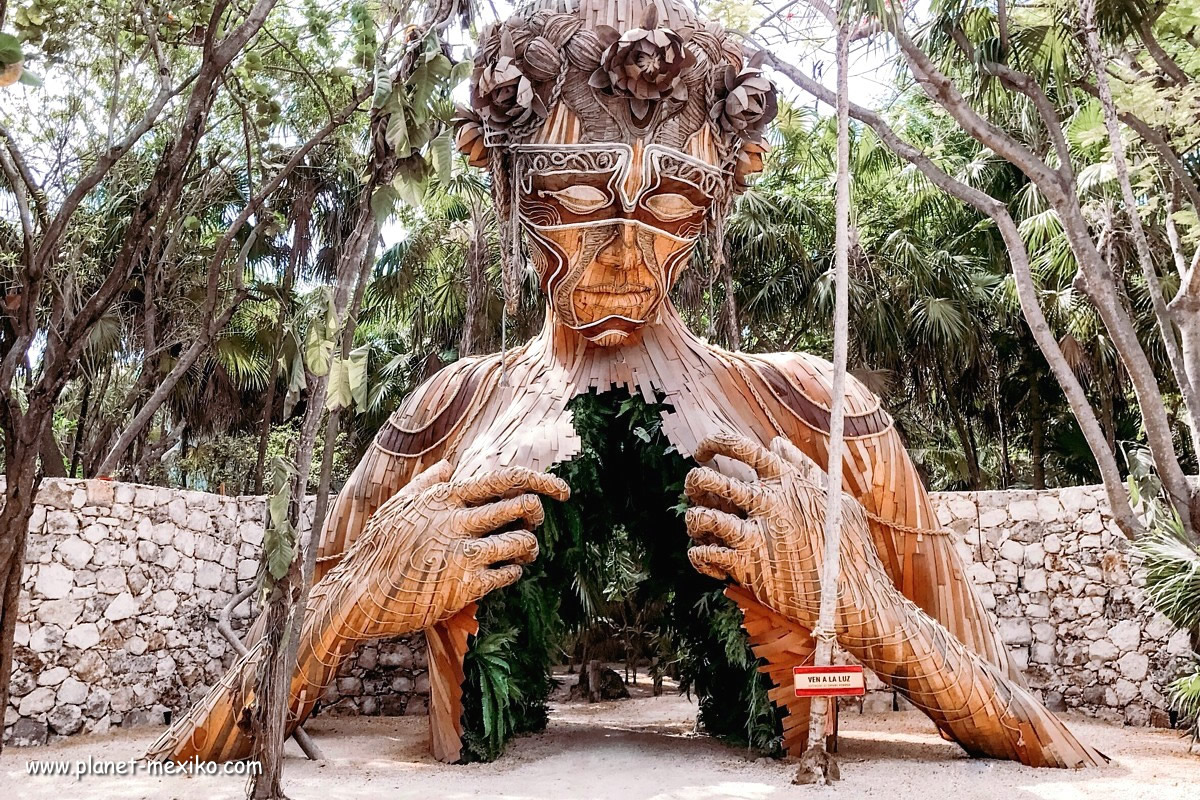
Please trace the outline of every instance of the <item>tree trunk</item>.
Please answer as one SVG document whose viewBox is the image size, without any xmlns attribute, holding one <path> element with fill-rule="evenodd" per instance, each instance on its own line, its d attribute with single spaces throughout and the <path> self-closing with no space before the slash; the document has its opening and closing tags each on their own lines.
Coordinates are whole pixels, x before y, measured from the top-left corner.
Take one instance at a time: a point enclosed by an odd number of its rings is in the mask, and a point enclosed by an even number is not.
<svg viewBox="0 0 1200 800">
<path fill-rule="evenodd" d="M 51 424 L 44 427 L 41 439 L 40 453 L 41 457 L 41 467 L 44 477 L 55 478 L 62 478 L 67 477 L 65 459 L 59 446 Z"/>
<path fill-rule="evenodd" d="M 14 427 L 18 436 L 6 435 L 5 462 L 6 478 L 4 507 L 0 511 L 0 709 L 8 708 L 11 668 L 14 646 L 15 627 L 19 613 L 19 600 L 29 521 L 32 515 L 37 490 L 41 480 L 37 468 L 37 448 L 33 444 L 40 436 L 30 435 L 30 420 L 25 418 L 18 421 Z M 0 740 L 0 752 L 4 744 Z"/>
<path fill-rule="evenodd" d="M 848 347 L 848 274 L 850 222 L 848 54 L 850 36 L 849 23 L 840 23 L 837 27 L 836 59 L 837 63 L 837 161 L 835 215 L 835 290 L 833 372 L 831 391 L 831 417 L 828 449 L 826 515 L 823 533 L 824 541 L 819 612 L 817 630 L 812 632 L 816 645 L 813 664 L 826 667 L 832 662 L 840 569 L 840 534 L 842 499 L 846 362 Z M 819 696 L 812 699 L 808 736 L 808 746 L 795 782 L 826 784 L 837 779 L 837 766 L 825 749 L 825 730 L 829 704 L 828 698 Z"/>
<path fill-rule="evenodd" d="M 298 621 L 290 627 L 288 638 L 276 638 L 274 629 L 266 645 L 268 656 L 256 679 L 257 692 L 268 701 L 255 712 L 255 755 L 263 765 L 261 774 L 252 778 L 250 796 L 257 798 L 284 797 L 280 788 L 286 716 L 288 708 L 287 693 L 299 644 L 299 625 Z M 354 227 L 344 246 L 339 262 L 333 304 L 339 330 L 344 325 L 352 291 L 356 302 L 361 302 L 363 277 L 370 265 L 364 263 L 368 252 L 372 252 L 378 226 L 370 202 L 377 188 L 391 180 L 397 160 L 388 152 L 381 157 L 377 154 L 372 167 L 371 178 L 360 190 Z M 289 509 L 289 517 L 298 541 L 301 537 L 301 510 L 307 487 L 319 422 L 325 411 L 329 375 L 310 376 L 308 404 L 297 445 L 296 472 Z M 282 583 L 284 589 L 273 593 L 269 613 L 274 620 L 291 619 L 304 613 L 307 591 L 304 572 L 315 558 L 320 532 L 315 525 L 310 528 L 308 548 L 303 558 L 294 559 Z"/>
<path fill-rule="evenodd" d="M 279 358 L 287 321 L 292 312 L 292 294 L 296 270 L 299 260 L 307 255 L 311 242 L 312 205 L 315 201 L 317 187 L 315 182 L 307 182 L 296 199 L 296 204 L 292 245 L 283 277 L 279 302 L 279 316 L 273 338 L 271 371 L 258 438 L 258 446 L 254 476 L 254 494 L 260 495 L 264 493 L 263 476 L 280 370 Z"/>
<path fill-rule="evenodd" d="M 89 376 L 84 381 L 79 412 L 76 423 L 68 472 L 69 477 L 76 477 L 84 437 L 84 433 L 88 420 L 92 388 L 92 381 Z"/>
<path fill-rule="evenodd" d="M 1035 375 L 1030 383 L 1029 396 L 1030 434 L 1030 448 L 1032 471 L 1031 483 L 1034 489 L 1045 489 L 1044 422 L 1044 413 L 1037 379 Z"/>
</svg>

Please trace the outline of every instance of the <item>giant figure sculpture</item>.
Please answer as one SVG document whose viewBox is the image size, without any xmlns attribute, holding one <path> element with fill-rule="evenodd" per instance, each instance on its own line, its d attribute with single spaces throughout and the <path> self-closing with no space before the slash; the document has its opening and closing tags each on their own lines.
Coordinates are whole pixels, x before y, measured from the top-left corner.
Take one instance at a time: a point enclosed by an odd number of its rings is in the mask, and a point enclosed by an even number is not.
<svg viewBox="0 0 1200 800">
<path fill-rule="evenodd" d="M 677 0 L 535 0 L 483 35 L 458 143 L 473 164 L 489 168 L 504 241 L 507 286 L 512 287 L 525 242 L 549 304 L 544 330 L 524 347 L 452 363 L 412 394 L 384 427 L 340 494 L 320 538 L 317 579 L 307 611 L 291 698 L 290 725 L 301 722 L 358 641 L 424 630 L 430 651 L 432 752 L 448 762 L 460 757 L 462 661 L 474 623 L 475 599 L 520 577 L 520 564 L 537 557 L 537 540 L 529 530 L 486 535 L 520 519 L 532 528 L 542 520 L 539 493 L 565 499 L 569 488 L 543 471 L 574 456 L 581 447 L 566 405 L 576 394 L 617 387 L 668 403 L 663 430 L 680 452 L 716 466 L 695 468 L 688 477 L 690 558 L 697 570 L 733 583 L 727 591 L 740 605 L 751 645 L 776 685 L 770 698 L 785 709 L 785 744 L 797 754 L 806 742 L 807 701 L 792 697 L 790 668 L 811 658 L 818 606 L 824 493 L 822 479 L 828 441 L 831 365 L 807 354 L 737 354 L 711 346 L 687 331 L 668 296 L 702 236 L 719 236 L 732 196 L 761 165 L 761 133 L 775 111 L 774 87 L 736 40 Z M 1104 757 L 1081 743 L 1027 691 L 969 581 L 952 542 L 942 530 L 890 418 L 864 386 L 850 379 L 846 397 L 845 514 L 836 634 L 839 644 L 931 717 L 941 732 L 973 754 L 1012 759 L 1034 766 L 1076 767 L 1101 763 Z M 253 745 L 241 722 L 252 697 L 254 649 L 210 693 L 154 745 L 153 758 L 245 758 Z"/>
</svg>

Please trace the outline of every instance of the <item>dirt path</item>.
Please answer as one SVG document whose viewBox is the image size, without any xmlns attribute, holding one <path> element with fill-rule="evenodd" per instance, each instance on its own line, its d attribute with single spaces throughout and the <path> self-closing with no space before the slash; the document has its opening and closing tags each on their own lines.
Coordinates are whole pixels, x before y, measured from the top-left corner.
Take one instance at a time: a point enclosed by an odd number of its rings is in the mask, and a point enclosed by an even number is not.
<svg viewBox="0 0 1200 800">
<path fill-rule="evenodd" d="M 814 796 L 898 800 L 1197 800 L 1200 796 L 1200 759 L 1175 732 L 1114 727 L 1068 716 L 1070 727 L 1115 760 L 1109 767 L 1078 772 L 1032 770 L 1010 763 L 967 759 L 955 745 L 940 741 L 925 718 L 914 712 L 867 716 L 843 713 L 841 756 L 844 780 L 834 790 L 791 786 L 791 764 L 748 757 L 746 753 L 694 733 L 695 706 L 683 697 L 663 696 L 594 704 L 556 703 L 547 732 L 517 740 L 497 763 L 449 767 L 432 761 L 426 753 L 426 720 L 420 717 L 319 719 L 310 726 L 329 760 L 321 765 L 305 761 L 290 742 L 285 788 L 294 800 L 501 798 L 505 800 L 768 800 Z M 0 758 L 0 794 L 4 799 L 139 798 L 194 800 L 223 800 L 243 797 L 244 778 L 223 776 L 149 776 L 143 771 L 132 777 L 52 777 L 27 775 L 28 759 L 79 761 L 135 758 L 158 731 L 137 729 L 99 737 L 78 737 L 45 748 L 7 749 Z"/>
</svg>

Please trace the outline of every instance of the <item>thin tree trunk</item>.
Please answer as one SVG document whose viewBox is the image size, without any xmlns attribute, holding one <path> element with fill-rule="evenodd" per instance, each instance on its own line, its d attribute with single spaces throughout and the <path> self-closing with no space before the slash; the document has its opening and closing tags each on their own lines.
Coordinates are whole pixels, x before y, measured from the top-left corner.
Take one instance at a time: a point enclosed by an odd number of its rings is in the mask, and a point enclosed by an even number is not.
<svg viewBox="0 0 1200 800">
<path fill-rule="evenodd" d="M 90 377 L 86 377 L 84 380 L 79 413 L 77 418 L 68 473 L 70 477 L 76 477 L 84 437 L 84 433 L 88 420 L 92 388 L 93 384 Z"/>
<path fill-rule="evenodd" d="M 273 418 L 277 387 L 281 366 L 279 362 L 285 328 L 292 311 L 292 293 L 297 266 L 300 258 L 307 255 L 311 241 L 310 235 L 313 204 L 316 196 L 316 182 L 308 182 L 296 198 L 297 208 L 294 223 L 293 241 L 283 279 L 279 301 L 279 316 L 272 341 L 271 371 L 258 438 L 258 446 L 254 476 L 254 494 L 260 495 L 264 492 L 263 478 L 270 431 Z"/>
<path fill-rule="evenodd" d="M 262 773 L 251 778 L 249 797 L 272 800 L 283 797 L 281 786 L 284 737 L 287 709 L 287 688 L 291 682 L 300 623 L 307 594 L 304 573 L 309 557 L 314 559 L 320 533 L 315 526 L 310 529 L 308 555 L 294 559 L 285 577 L 276 583 L 268 607 L 269 623 L 263 665 L 256 677 L 256 692 L 267 701 L 256 709 L 253 726 L 256 757 L 262 765 Z M 396 161 L 391 153 L 376 157 L 370 179 L 360 190 L 355 226 L 345 245 L 339 264 L 333 300 L 334 314 L 340 329 L 344 323 L 352 292 L 360 299 L 356 284 L 363 269 L 363 262 L 376 237 L 376 222 L 370 201 L 378 187 L 391 180 Z M 321 376 L 310 376 L 308 403 L 296 452 L 296 471 L 289 508 L 289 517 L 299 541 L 301 534 L 302 504 L 306 492 L 319 422 L 325 411 L 329 373 Z M 289 620 L 286 631 L 282 620 Z"/>
<path fill-rule="evenodd" d="M 65 459 L 54 434 L 52 425 L 47 425 L 44 429 L 41 439 L 40 453 L 41 457 L 41 466 L 44 477 L 53 478 L 63 478 L 67 476 Z"/>
<path fill-rule="evenodd" d="M 1030 432 L 1030 449 L 1032 473 L 1031 481 L 1033 489 L 1045 489 L 1045 463 L 1044 446 L 1045 430 L 1044 411 L 1036 376 L 1030 381 L 1029 398 Z"/>
<path fill-rule="evenodd" d="M 837 160 L 835 218 L 835 290 L 833 372 L 831 391 L 831 414 L 827 468 L 828 481 L 823 535 L 824 539 L 820 603 L 817 630 L 812 632 L 816 642 L 814 665 L 827 667 L 832 662 L 840 571 L 840 535 L 842 499 L 846 362 L 848 347 L 848 272 L 850 224 L 848 53 L 850 38 L 849 23 L 839 23 L 837 29 L 836 57 L 837 63 Z M 828 697 L 818 696 L 811 703 L 807 748 L 797 780 L 825 784 L 837 778 L 837 769 L 825 751 L 825 728 L 829 705 Z"/>
<path fill-rule="evenodd" d="M 1131 509 L 1127 489 L 1112 452 L 1107 446 L 1103 432 L 1085 393 L 1064 355 L 1040 307 L 1026 247 L 1018 227 L 1004 204 L 982 191 L 950 176 L 922 151 L 897 135 L 878 113 L 859 106 L 852 106 L 852 116 L 870 126 L 889 149 L 913 165 L 935 185 L 993 220 L 1009 254 L 1021 308 L 1032 335 L 1065 395 L 1097 462 L 1115 521 L 1128 538 L 1135 538 L 1145 530 Z M 829 104 L 837 102 L 834 93 L 789 63 L 767 51 L 767 61 L 804 90 Z"/>
<path fill-rule="evenodd" d="M 960 399 L 950 388 L 943 370 L 939 368 L 938 375 L 938 380 L 950 411 L 951 420 L 960 441 L 967 467 L 970 489 L 979 490 L 981 482 L 981 471 L 974 437 L 970 429 L 970 421 L 963 412 Z"/>
<path fill-rule="evenodd" d="M 35 442 L 41 437 L 27 416 L 17 420 L 15 425 L 6 426 L 5 447 L 5 503 L 0 512 L 0 708 L 8 708 L 11 667 L 14 648 L 15 627 L 20 610 L 19 600 L 29 521 L 32 515 L 39 478 L 37 467 L 37 449 Z M 0 738 L 0 753 L 3 749 L 2 736 Z M 49 425 L 49 419 L 42 424 Z"/>
<path fill-rule="evenodd" d="M 1095 16 L 1095 0 L 1084 0 L 1082 5 L 1088 53 L 1094 70 L 1114 165 L 1121 190 L 1122 198 L 1130 223 L 1138 261 L 1145 279 L 1163 344 L 1173 373 L 1184 401 L 1190 429 L 1194 433 L 1200 429 L 1200 393 L 1191 381 L 1170 312 L 1154 262 L 1139 211 L 1139 206 L 1132 186 L 1117 112 L 1108 79 L 1104 57 L 1101 51 Z M 1154 42 L 1153 36 L 1146 29 L 1145 34 L 1149 42 Z"/>
</svg>

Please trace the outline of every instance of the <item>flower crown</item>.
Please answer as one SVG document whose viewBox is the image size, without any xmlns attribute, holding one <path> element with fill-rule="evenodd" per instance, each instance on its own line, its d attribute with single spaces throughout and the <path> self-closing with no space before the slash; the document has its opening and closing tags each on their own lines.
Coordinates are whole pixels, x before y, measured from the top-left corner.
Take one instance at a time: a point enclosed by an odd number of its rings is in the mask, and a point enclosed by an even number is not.
<svg viewBox="0 0 1200 800">
<path fill-rule="evenodd" d="M 650 0 L 635 27 L 622 32 L 607 24 L 586 25 L 585 18 L 600 13 L 586 0 L 570 11 L 560 9 L 578 5 L 570 0 L 559 0 L 555 7 L 528 6 L 483 32 L 470 87 L 471 108 L 459 107 L 457 145 L 474 166 L 489 166 L 491 151 L 530 140 L 544 125 L 558 103 L 565 103 L 579 121 L 579 142 L 658 141 L 681 149 L 688 138 L 707 124 L 721 153 L 734 165 L 739 178 L 761 165 L 764 130 L 777 113 L 776 91 L 757 56 L 746 62 L 740 45 L 717 24 L 700 22 L 682 5 L 666 3 L 676 27 L 660 25 L 659 5 Z"/>
</svg>

